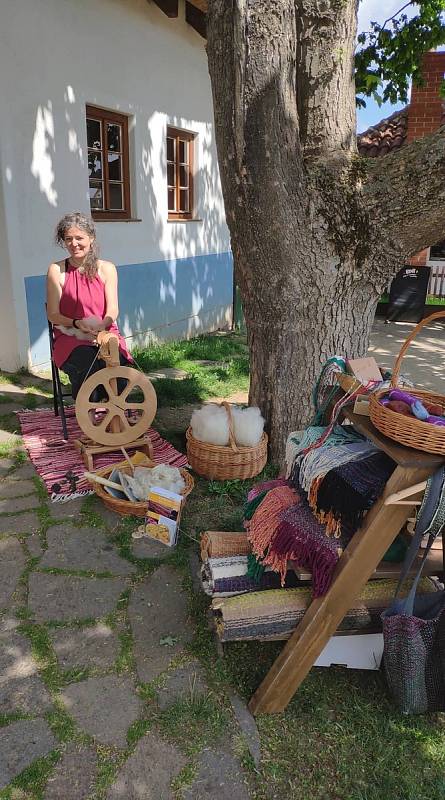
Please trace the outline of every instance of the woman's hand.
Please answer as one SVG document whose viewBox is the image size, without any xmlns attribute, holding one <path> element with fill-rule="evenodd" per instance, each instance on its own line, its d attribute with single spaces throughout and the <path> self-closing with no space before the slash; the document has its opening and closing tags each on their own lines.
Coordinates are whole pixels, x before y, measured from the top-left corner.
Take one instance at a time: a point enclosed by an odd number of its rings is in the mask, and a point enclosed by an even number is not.
<svg viewBox="0 0 445 800">
<path fill-rule="evenodd" d="M 94 340 L 96 336 L 98 331 L 97 324 L 86 319 L 78 319 L 75 326 L 77 329 L 87 334 L 91 334 L 92 340 Z"/>
</svg>

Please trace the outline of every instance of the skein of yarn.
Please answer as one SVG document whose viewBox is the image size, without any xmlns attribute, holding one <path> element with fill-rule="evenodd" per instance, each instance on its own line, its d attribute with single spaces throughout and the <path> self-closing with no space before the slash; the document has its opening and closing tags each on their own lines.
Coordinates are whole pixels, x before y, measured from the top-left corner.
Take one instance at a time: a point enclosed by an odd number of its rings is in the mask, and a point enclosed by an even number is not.
<svg viewBox="0 0 445 800">
<path fill-rule="evenodd" d="M 190 423 L 194 437 L 201 441 L 221 446 L 227 446 L 229 442 L 229 422 L 225 408 L 214 404 L 208 404 L 193 412 Z M 264 429 L 264 420 L 258 407 L 242 408 L 233 405 L 231 408 L 235 441 L 238 446 L 253 447 L 259 443 Z"/>
</svg>

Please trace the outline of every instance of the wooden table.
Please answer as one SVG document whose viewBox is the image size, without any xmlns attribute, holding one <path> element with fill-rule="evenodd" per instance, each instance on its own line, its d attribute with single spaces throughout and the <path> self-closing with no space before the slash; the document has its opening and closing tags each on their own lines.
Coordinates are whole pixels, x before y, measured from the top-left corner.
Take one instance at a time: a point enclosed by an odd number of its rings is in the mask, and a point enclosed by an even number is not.
<svg viewBox="0 0 445 800">
<path fill-rule="evenodd" d="M 387 483 L 383 494 L 366 516 L 362 527 L 353 537 L 338 562 L 330 588 L 324 596 L 313 600 L 304 617 L 288 641 L 249 703 L 252 714 L 282 712 L 286 707 L 350 607 L 363 588 L 410 515 L 413 507 L 409 505 L 384 505 L 384 499 L 391 494 L 428 478 L 445 461 L 443 457 L 425 453 L 399 445 L 379 433 L 374 427 L 368 417 L 356 415 L 346 409 L 343 416 L 352 422 L 356 430 L 364 435 L 395 461 L 397 466 Z"/>
</svg>

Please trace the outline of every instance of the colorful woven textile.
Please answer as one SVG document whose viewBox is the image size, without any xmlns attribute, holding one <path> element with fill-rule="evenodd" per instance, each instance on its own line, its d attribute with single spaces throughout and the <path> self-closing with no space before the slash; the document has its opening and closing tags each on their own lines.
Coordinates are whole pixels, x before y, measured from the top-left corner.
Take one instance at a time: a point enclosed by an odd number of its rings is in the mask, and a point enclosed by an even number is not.
<svg viewBox="0 0 445 800">
<path fill-rule="evenodd" d="M 63 441 L 60 417 L 55 417 L 52 409 L 43 409 L 17 412 L 21 426 L 24 442 L 30 458 L 46 487 L 52 501 L 63 502 L 81 496 L 92 494 L 91 484 L 84 478 L 85 466 L 81 455 L 74 445 L 74 440 L 83 435 L 77 423 L 74 406 L 70 406 L 65 409 L 69 439 Z M 154 449 L 153 457 L 156 464 L 168 464 L 179 468 L 187 465 L 187 457 L 162 438 L 154 429 L 150 428 L 147 432 Z M 94 457 L 95 469 L 122 461 L 122 454 L 119 449 L 113 453 Z"/>
<path fill-rule="evenodd" d="M 250 592 L 262 591 L 270 589 L 279 588 L 280 584 L 280 577 L 271 571 L 268 571 L 263 574 L 259 583 L 255 582 L 248 575 L 223 578 L 218 579 L 212 582 L 208 580 L 208 576 L 202 564 L 201 579 L 203 588 L 205 593 L 213 597 L 227 597 Z"/>
<path fill-rule="evenodd" d="M 204 563 L 207 571 L 212 581 L 221 578 L 226 578 L 245 575 L 247 574 L 248 562 L 248 555 L 231 555 L 229 556 L 208 558 Z"/>
<path fill-rule="evenodd" d="M 359 527 L 364 515 L 372 506 L 381 494 L 396 465 L 385 453 L 379 452 L 366 459 L 358 462 L 347 463 L 329 471 L 324 477 L 316 488 L 316 492 L 311 492 L 310 501 L 311 507 L 315 510 L 320 521 L 326 522 L 328 532 L 340 536 L 343 528 L 347 528 L 351 532 L 355 532 Z"/>
<path fill-rule="evenodd" d="M 298 565 L 311 571 L 313 596 L 317 597 L 323 595 L 330 586 L 334 569 L 342 551 L 337 540 L 326 535 L 326 526 L 317 521 L 307 503 L 302 501 L 283 512 L 277 532 L 267 554 L 262 562 L 281 574 L 283 583 L 288 560 L 294 560 Z"/>
<path fill-rule="evenodd" d="M 226 598 L 214 598 L 212 602 L 212 610 L 218 635 L 222 641 L 228 641 L 276 637 L 286 638 L 290 636 L 303 617 L 311 601 L 311 590 L 309 586 L 292 589 L 281 589 L 249 593 Z M 388 580 L 369 582 L 342 621 L 338 629 L 343 630 L 360 629 L 375 625 L 380 627 L 380 614 L 388 605 L 394 593 L 397 582 Z M 435 588 L 429 578 L 424 578 L 418 590 L 422 593 L 430 592 Z M 408 580 L 403 592 L 409 591 L 413 580 Z"/>
<path fill-rule="evenodd" d="M 266 492 L 274 488 L 281 486 L 290 485 L 286 478 L 279 478 L 267 481 L 263 481 L 253 486 L 248 493 L 247 497 L 247 501 L 250 502 L 256 498 L 260 493 Z"/>
<path fill-rule="evenodd" d="M 330 470 L 335 469 L 344 464 L 361 461 L 380 452 L 375 445 L 360 437 L 359 441 L 349 443 L 335 446 L 322 447 L 316 450 L 310 451 L 307 455 L 302 457 L 294 471 L 297 475 L 298 485 L 307 493 L 309 493 L 313 482 L 316 478 L 326 475 Z M 294 472 L 292 476 L 294 485 L 296 486 Z"/>
<path fill-rule="evenodd" d="M 272 542 L 280 522 L 280 514 L 299 500 L 299 497 L 295 490 L 287 486 L 279 486 L 268 491 L 266 495 L 259 506 L 256 510 L 251 520 L 244 523 L 248 531 L 248 538 L 251 543 L 253 552 L 258 556 L 262 557 Z"/>
<path fill-rule="evenodd" d="M 243 532 L 233 532 L 207 531 L 201 535 L 201 558 L 203 562 L 210 557 L 218 557 L 234 555 L 248 555 L 251 551 L 251 546 L 248 540 L 247 533 Z"/>
</svg>

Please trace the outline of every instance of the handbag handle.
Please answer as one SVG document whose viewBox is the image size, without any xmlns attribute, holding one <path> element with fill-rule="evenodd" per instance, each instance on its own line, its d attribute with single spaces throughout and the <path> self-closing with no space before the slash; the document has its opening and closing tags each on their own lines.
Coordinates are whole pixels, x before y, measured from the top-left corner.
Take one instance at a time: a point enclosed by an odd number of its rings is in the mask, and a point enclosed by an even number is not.
<svg viewBox="0 0 445 800">
<path fill-rule="evenodd" d="M 414 561 L 419 550 L 422 538 L 429 529 L 431 525 L 431 519 L 426 516 L 427 512 L 423 504 L 422 506 L 417 521 L 414 535 L 407 551 L 394 597 L 396 599 Z M 416 593 L 426 559 L 436 536 L 433 531 L 429 537 L 427 545 L 410 591 L 405 599 L 401 602 L 400 611 L 403 614 L 412 615 L 413 611 Z M 445 477 L 445 467 L 440 467 L 428 480 L 425 492 L 425 498 L 430 494 L 440 499 L 441 495 L 441 491 Z"/>
<path fill-rule="evenodd" d="M 395 362 L 390 384 L 391 388 L 395 388 L 398 384 L 398 381 L 400 370 L 402 360 L 408 348 L 417 335 L 422 329 L 425 326 L 436 319 L 445 318 L 445 311 L 438 311 L 425 318 L 419 322 L 405 341 Z"/>
</svg>

